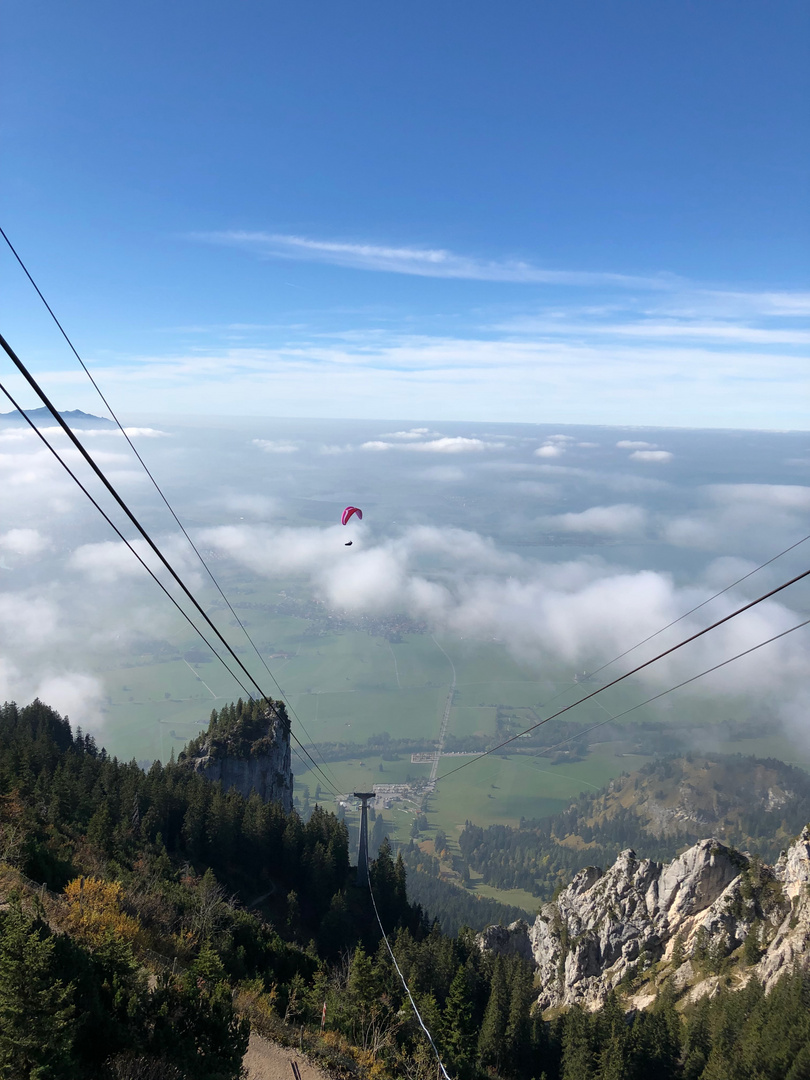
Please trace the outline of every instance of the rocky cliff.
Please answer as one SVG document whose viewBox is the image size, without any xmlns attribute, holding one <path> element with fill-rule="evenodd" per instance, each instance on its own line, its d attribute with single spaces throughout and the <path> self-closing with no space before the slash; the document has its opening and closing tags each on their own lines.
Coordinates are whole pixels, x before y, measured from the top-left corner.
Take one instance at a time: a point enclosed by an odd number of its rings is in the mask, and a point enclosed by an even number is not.
<svg viewBox="0 0 810 1080">
<path fill-rule="evenodd" d="M 179 759 L 212 782 L 221 781 L 224 790 L 234 789 L 247 798 L 253 790 L 266 802 L 279 802 L 287 813 L 293 808 L 293 775 L 291 770 L 290 727 L 284 704 L 276 701 L 253 702 L 246 705 L 240 701 L 237 705 L 224 708 L 219 714 L 213 713 L 207 733 L 189 745 Z"/>
<path fill-rule="evenodd" d="M 554 902 L 543 904 L 533 925 L 518 921 L 507 928 L 490 926 L 480 937 L 481 946 L 499 953 L 520 953 L 532 962 L 537 972 L 538 1002 L 542 1009 L 578 1003 L 594 1009 L 602 1004 L 612 989 L 622 992 L 630 1008 L 648 1005 L 664 981 L 692 1000 L 713 990 L 722 978 L 727 985 L 743 985 L 754 974 L 768 987 L 795 962 L 810 965 L 810 830 L 808 826 L 772 867 L 711 839 L 703 840 L 667 864 L 641 859 L 631 850 L 623 851 L 607 873 L 593 867 L 581 870 Z"/>
</svg>

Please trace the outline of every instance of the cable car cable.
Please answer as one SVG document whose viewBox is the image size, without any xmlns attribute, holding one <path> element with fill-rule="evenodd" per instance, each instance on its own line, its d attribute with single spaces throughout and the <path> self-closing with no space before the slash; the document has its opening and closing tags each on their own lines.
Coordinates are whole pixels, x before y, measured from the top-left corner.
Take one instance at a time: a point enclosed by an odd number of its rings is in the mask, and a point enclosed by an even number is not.
<svg viewBox="0 0 810 1080">
<path fill-rule="evenodd" d="M 106 513 L 97 501 L 32 421 L 22 410 L 9 391 L 0 382 L 0 390 L 21 414 L 37 436 L 69 475 L 157 584 L 180 613 L 229 673 L 240 688 L 253 700 L 252 695 L 214 646 L 178 603 L 160 580 Z M 296 746 L 290 747 L 304 766 L 309 767 Z M 333 787 L 333 794 L 340 795 Z"/>
<path fill-rule="evenodd" d="M 61 415 L 4 337 L 0 333 L 0 345 L 43 402 L 106 488 L 139 532 L 202 617 L 258 692 L 259 698 L 271 700 L 245 666 L 133 513 L 85 448 L 66 423 Z M 291 735 L 312 765 L 323 778 L 335 795 L 339 794 L 292 730 Z M 252 700 L 255 695 L 237 678 L 237 683 Z M 58 453 L 40 436 L 58 458 Z M 27 421 L 37 430 L 28 417 Z M 4 390 L 8 398 L 12 400 L 8 392 Z M 94 505 L 99 506 L 93 498 Z"/>
<path fill-rule="evenodd" d="M 437 778 L 436 782 L 468 766 L 511 743 L 517 739 L 576 707 L 685 646 L 810 575 L 810 568 L 765 593 L 657 655 L 561 709 L 535 724 L 512 736 L 467 762 L 460 765 Z"/>
<path fill-rule="evenodd" d="M 316 744 L 281 687 L 236 611 L 226 595 L 202 554 L 197 547 L 152 473 L 148 467 L 107 399 L 25 264 L 4 230 L 0 227 L 0 233 L 65 340 L 67 344 L 90 381 L 122 434 L 180 529 L 197 556 L 223 600 L 236 620 L 277 689 L 289 711 L 294 717 L 318 754 L 325 769 L 331 773 Z M 332 775 L 333 783 L 338 784 L 337 779 Z"/>
<path fill-rule="evenodd" d="M 435 1055 L 444 1080 L 451 1080 L 445 1067 L 432 1036 L 421 1015 L 397 961 L 384 929 L 377 907 L 369 875 L 368 881 L 369 891 L 375 915 L 384 941 L 393 964 L 404 988 L 417 1019 Z"/>
<path fill-rule="evenodd" d="M 615 715 L 609 714 L 607 719 L 601 721 L 555 744 L 544 748 L 531 758 L 536 758 L 568 744 L 583 736 L 631 713 L 642 707 L 662 698 L 670 693 L 687 685 L 753 652 L 810 624 L 810 618 L 745 650 L 649 698 Z"/>
</svg>

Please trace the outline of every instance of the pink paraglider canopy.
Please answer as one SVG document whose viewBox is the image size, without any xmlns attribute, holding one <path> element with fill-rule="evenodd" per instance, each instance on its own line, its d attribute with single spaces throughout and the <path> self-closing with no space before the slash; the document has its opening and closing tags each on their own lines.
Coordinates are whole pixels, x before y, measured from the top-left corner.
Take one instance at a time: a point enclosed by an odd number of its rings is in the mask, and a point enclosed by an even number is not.
<svg viewBox="0 0 810 1080">
<path fill-rule="evenodd" d="M 347 506 L 343 511 L 341 519 L 343 525 L 345 526 L 353 515 L 357 515 L 358 519 L 362 520 L 363 514 L 361 509 L 353 506 Z"/>
</svg>

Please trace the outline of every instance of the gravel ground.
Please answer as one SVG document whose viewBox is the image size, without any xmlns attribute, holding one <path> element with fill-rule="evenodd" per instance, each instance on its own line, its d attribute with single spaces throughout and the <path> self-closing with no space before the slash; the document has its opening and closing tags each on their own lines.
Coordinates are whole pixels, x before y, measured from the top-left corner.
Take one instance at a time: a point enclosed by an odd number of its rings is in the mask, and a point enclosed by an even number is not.
<svg viewBox="0 0 810 1080">
<path fill-rule="evenodd" d="M 294 1059 L 298 1064 L 302 1080 L 331 1080 L 328 1074 L 312 1065 L 306 1058 L 295 1050 L 277 1045 L 252 1032 L 250 1036 L 249 1047 L 244 1059 L 248 1080 L 294 1080 L 291 1063 Z"/>
</svg>

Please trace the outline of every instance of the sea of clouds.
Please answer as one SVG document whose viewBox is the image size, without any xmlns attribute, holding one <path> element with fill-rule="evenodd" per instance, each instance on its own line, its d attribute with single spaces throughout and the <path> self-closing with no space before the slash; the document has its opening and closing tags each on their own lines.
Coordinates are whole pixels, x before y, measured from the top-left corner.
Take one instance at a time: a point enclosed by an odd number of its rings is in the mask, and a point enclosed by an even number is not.
<svg viewBox="0 0 810 1080">
<path fill-rule="evenodd" d="M 291 577 L 333 609 L 358 614 L 406 613 L 446 636 L 500 643 L 531 673 L 553 660 L 576 670 L 594 669 L 653 634 L 806 534 L 810 505 L 810 439 L 802 434 L 665 431 L 472 424 L 468 425 L 250 421 L 155 426 L 147 420 L 128 430 L 195 540 L 218 567 L 271 580 Z M 91 728 L 101 727 L 105 670 L 116 668 L 143 639 L 189 637 L 189 631 L 125 545 L 114 535 L 45 446 L 28 429 L 0 427 L 0 699 L 43 698 Z M 640 697 L 679 682 L 796 625 L 806 616 L 808 588 L 799 584 L 637 675 Z M 807 630 L 799 630 L 706 678 L 687 692 L 766 700 L 796 727 L 803 727 L 808 697 Z M 159 542 L 172 564 L 205 604 L 212 599 L 212 585 L 119 433 L 101 429 L 79 432 L 95 458 Z M 633 652 L 609 671 L 618 675 L 805 568 L 810 543 L 765 568 Z M 129 538 L 136 536 L 58 431 L 44 432 Z M 343 529 L 339 512 L 348 503 L 364 506 L 365 519 Z M 176 593 L 144 543 L 138 539 L 135 550 Z"/>
</svg>

